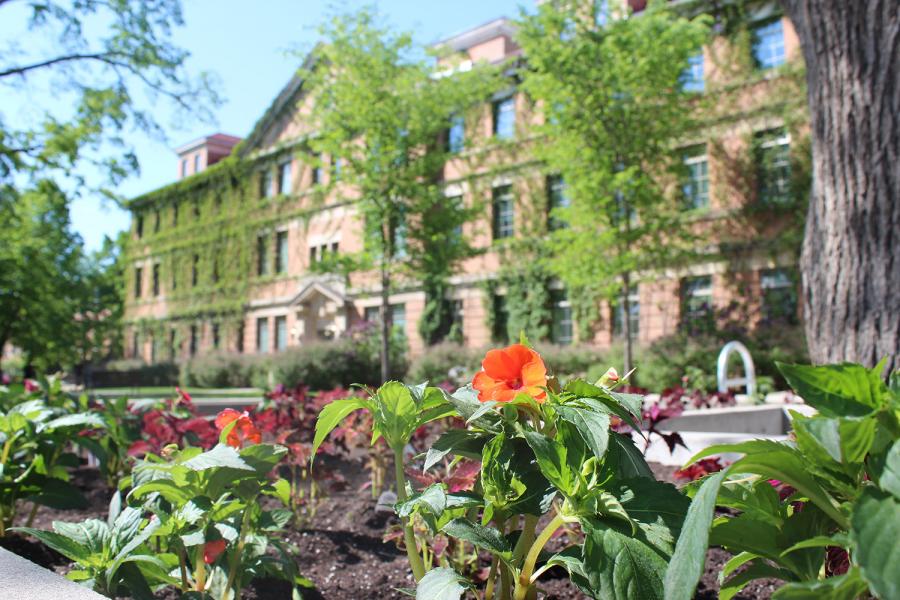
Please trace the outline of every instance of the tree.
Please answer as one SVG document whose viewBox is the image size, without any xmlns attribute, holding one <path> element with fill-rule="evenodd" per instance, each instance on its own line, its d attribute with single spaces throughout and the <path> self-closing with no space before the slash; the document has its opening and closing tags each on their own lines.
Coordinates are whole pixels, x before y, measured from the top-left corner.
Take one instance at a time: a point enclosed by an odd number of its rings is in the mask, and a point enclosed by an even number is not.
<svg viewBox="0 0 900 600">
<path fill-rule="evenodd" d="M 0 196 L 0 352 L 8 342 L 23 351 L 26 366 L 47 368 L 72 361 L 79 338 L 79 329 L 75 319 L 83 288 L 80 281 L 79 264 L 83 257 L 80 238 L 71 231 L 66 197 L 54 183 L 45 180 L 20 195 L 7 194 Z"/>
<path fill-rule="evenodd" d="M 548 263 L 551 271 L 564 283 L 584 324 L 596 307 L 598 297 L 621 302 L 624 310 L 625 369 L 630 371 L 632 352 L 629 295 L 639 280 L 690 256 L 694 236 L 691 227 L 685 226 L 683 208 L 665 189 L 681 175 L 683 158 L 677 144 L 694 126 L 691 96 L 679 83 L 690 56 L 696 54 L 708 37 L 708 26 L 703 18 L 690 19 L 678 16 L 660 3 L 654 3 L 638 18 L 610 18 L 592 1 L 542 3 L 536 14 L 522 19 L 518 40 L 529 60 L 523 75 L 524 89 L 540 104 L 546 117 L 538 129 L 542 141 L 534 149 L 550 171 L 562 177 L 569 206 L 552 210 L 552 218 L 565 225 L 552 231 Z"/>
<path fill-rule="evenodd" d="M 97 190 L 114 197 L 113 186 L 138 168 L 137 160 L 121 133 L 129 127 L 160 135 L 154 115 L 167 99 L 180 113 L 206 119 L 208 107 L 219 101 L 206 74 L 192 79 L 184 68 L 188 53 L 171 43 L 172 28 L 182 24 L 180 0 L 156 0 L 152 2 L 134 2 L 127 0 L 86 0 L 70 1 L 30 0 L 19 3 L 0 0 L 1 19 L 13 30 L 19 29 L 22 37 L 8 40 L 0 50 L 0 80 L 10 103 L 21 103 L 23 112 L 7 119 L 0 112 L 0 186 L 18 184 L 27 179 L 72 179 L 72 194 L 87 190 L 84 166 L 91 165 L 102 176 Z M 46 98 L 52 106 L 33 105 L 35 98 Z"/>
<path fill-rule="evenodd" d="M 812 136 L 813 182 L 801 259 L 805 326 L 812 360 L 819 363 L 850 361 L 873 366 L 883 357 L 888 357 L 890 370 L 900 368 L 900 170 L 900 5 L 894 0 L 869 0 L 865 2 L 781 0 L 798 33 L 806 65 Z"/>
<path fill-rule="evenodd" d="M 116 240 L 106 237 L 100 249 L 82 258 L 79 265 L 80 286 L 81 290 L 80 301 L 77 306 L 75 318 L 79 327 L 78 360 L 81 365 L 85 365 L 120 355 L 122 343 L 121 321 L 124 309 L 123 284 L 125 280 L 122 250 L 127 240 L 128 232 L 121 232 Z"/>
<path fill-rule="evenodd" d="M 327 185 L 330 190 L 347 190 L 363 223 L 366 250 L 354 263 L 355 268 L 375 267 L 379 274 L 381 302 L 382 376 L 386 381 L 390 374 L 388 343 L 390 332 L 389 296 L 397 278 L 407 274 L 424 283 L 429 302 L 443 303 L 446 280 L 459 262 L 473 252 L 458 228 L 473 215 L 472 207 L 453 204 L 444 195 L 442 175 L 444 165 L 453 154 L 443 135 L 454 115 L 467 115 L 488 99 L 498 82 L 494 69 L 479 66 L 464 72 L 440 73 L 442 67 L 418 54 L 410 34 L 395 34 L 378 24 L 376 14 L 365 10 L 353 15 L 336 17 L 321 30 L 325 41 L 315 51 L 315 65 L 303 74 L 313 101 L 311 118 L 316 134 L 309 142 L 318 164 L 340 165 L 340 174 Z"/>
</svg>

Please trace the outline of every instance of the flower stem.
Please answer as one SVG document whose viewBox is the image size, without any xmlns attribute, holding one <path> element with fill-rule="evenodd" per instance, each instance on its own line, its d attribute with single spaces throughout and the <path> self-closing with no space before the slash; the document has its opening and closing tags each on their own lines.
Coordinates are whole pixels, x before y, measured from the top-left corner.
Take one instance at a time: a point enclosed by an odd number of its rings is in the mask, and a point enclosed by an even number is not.
<svg viewBox="0 0 900 600">
<path fill-rule="evenodd" d="M 412 524 L 409 518 L 401 518 L 404 535 L 404 540 L 411 569 L 416 582 L 420 581 L 425 573 L 425 568 L 421 555 L 419 555 Z M 394 450 L 395 475 L 396 479 L 397 495 L 398 501 L 402 502 L 407 499 L 406 490 L 406 481 L 404 473 L 403 447 Z"/>
<path fill-rule="evenodd" d="M 540 552 L 556 531 L 566 522 L 566 518 L 562 514 L 557 514 L 539 534 L 530 548 L 524 562 L 518 579 L 516 585 L 514 600 L 526 600 L 528 591 L 532 584 L 531 580 Z"/>
</svg>

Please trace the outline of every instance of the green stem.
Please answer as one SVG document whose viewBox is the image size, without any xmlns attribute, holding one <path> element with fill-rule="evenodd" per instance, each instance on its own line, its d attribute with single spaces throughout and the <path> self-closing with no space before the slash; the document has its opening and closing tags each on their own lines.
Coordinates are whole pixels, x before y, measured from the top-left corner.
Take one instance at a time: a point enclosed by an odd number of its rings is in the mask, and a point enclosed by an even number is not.
<svg viewBox="0 0 900 600">
<path fill-rule="evenodd" d="M 187 592 L 189 587 L 187 575 L 187 568 L 186 563 L 185 550 L 183 546 L 179 544 L 178 549 L 178 554 L 180 571 L 182 583 L 182 592 Z"/>
<path fill-rule="evenodd" d="M 232 557 L 229 573 L 225 589 L 231 589 L 239 566 L 241 562 L 241 556 L 245 542 L 247 529 L 249 528 L 249 517 L 252 508 L 256 501 L 256 496 L 252 502 L 248 502 L 244 510 L 239 537 L 235 552 Z M 240 598 L 240 589 L 235 589 L 235 597 Z"/>
<path fill-rule="evenodd" d="M 425 573 L 424 564 L 421 557 L 418 552 L 413 528 L 409 518 L 401 518 L 401 522 L 403 527 L 404 537 L 407 554 L 414 577 L 417 582 L 421 580 Z M 394 457 L 396 482 L 398 502 L 407 500 L 406 487 L 406 483 L 404 471 L 403 448 L 394 449 Z"/>
<path fill-rule="evenodd" d="M 498 558 L 496 555 L 492 555 L 491 564 L 485 588 L 484 600 L 493 600 L 496 574 L 498 562 Z"/>
<path fill-rule="evenodd" d="M 38 511 L 39 507 L 38 502 L 33 502 L 32 508 L 27 519 L 26 527 L 31 527 Z"/>
<path fill-rule="evenodd" d="M 535 540 L 525 558 L 521 572 L 517 581 L 514 600 L 526 600 L 528 591 L 532 584 L 531 580 L 540 552 L 556 531 L 566 522 L 566 518 L 562 514 L 557 514 L 540 533 Z"/>
<path fill-rule="evenodd" d="M 527 514 L 524 517 L 524 524 L 522 532 L 516 545 L 513 552 L 512 559 L 512 564 L 518 564 L 523 557 L 527 548 L 529 548 L 534 541 L 536 528 L 539 517 Z"/>
</svg>

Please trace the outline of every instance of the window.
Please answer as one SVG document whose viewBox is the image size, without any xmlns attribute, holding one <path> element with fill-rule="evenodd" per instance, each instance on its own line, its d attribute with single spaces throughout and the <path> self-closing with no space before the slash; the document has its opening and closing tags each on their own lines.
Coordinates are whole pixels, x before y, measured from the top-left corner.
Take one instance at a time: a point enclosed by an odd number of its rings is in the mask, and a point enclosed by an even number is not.
<svg viewBox="0 0 900 600">
<path fill-rule="evenodd" d="M 767 324 L 798 324 L 798 300 L 795 279 L 787 269 L 772 269 L 763 271 L 760 274 L 762 294 L 762 319 Z"/>
<path fill-rule="evenodd" d="M 137 215 L 135 222 L 135 231 L 137 239 L 141 239 L 143 235 L 144 221 L 142 215 Z"/>
<path fill-rule="evenodd" d="M 212 283 L 218 283 L 220 278 L 219 263 L 218 255 L 214 255 L 212 258 Z"/>
<path fill-rule="evenodd" d="M 173 211 L 172 226 L 175 227 L 178 225 L 178 221 L 179 211 L 178 204 L 173 204 Z"/>
<path fill-rule="evenodd" d="M 681 291 L 682 299 L 682 324 L 693 331 L 710 328 L 712 324 L 712 276 L 688 277 L 682 281 Z"/>
<path fill-rule="evenodd" d="M 191 277 L 192 287 L 196 287 L 199 282 L 199 262 L 200 258 L 198 254 L 194 254 L 192 258 L 192 272 Z"/>
<path fill-rule="evenodd" d="M 274 192 L 273 187 L 272 173 L 271 173 L 270 169 L 265 169 L 260 174 L 260 187 L 259 194 L 261 198 L 272 196 Z"/>
<path fill-rule="evenodd" d="M 464 149 L 465 141 L 465 122 L 464 117 L 460 115 L 452 116 L 447 133 L 447 150 L 451 153 L 456 153 L 460 152 Z"/>
<path fill-rule="evenodd" d="M 332 242 L 331 246 L 331 250 L 333 254 L 337 254 L 339 250 L 339 242 L 335 241 L 337 242 Z"/>
<path fill-rule="evenodd" d="M 551 231 L 565 228 L 569 225 L 563 220 L 553 215 L 553 211 L 558 208 L 565 208 L 570 206 L 570 200 L 566 194 L 566 188 L 565 183 L 562 177 L 558 175 L 554 175 L 547 178 L 548 202 L 549 216 L 548 227 Z"/>
<path fill-rule="evenodd" d="M 187 176 L 188 166 L 188 161 L 186 158 L 181 160 L 181 176 L 182 178 Z"/>
<path fill-rule="evenodd" d="M 140 267 L 135 268 L 134 293 L 134 298 L 140 298 L 142 294 L 142 268 Z"/>
<path fill-rule="evenodd" d="M 282 351 L 287 348 L 288 334 L 287 323 L 286 316 L 279 316 L 275 318 L 275 342 L 277 351 Z"/>
<path fill-rule="evenodd" d="M 190 356 L 194 356 L 197 354 L 199 338 L 198 340 L 198 330 L 196 325 L 190 325 L 190 331 L 189 350 Z"/>
<path fill-rule="evenodd" d="M 390 306 L 390 321 L 393 328 L 401 333 L 405 334 L 406 330 L 406 313 L 404 304 L 395 304 Z"/>
<path fill-rule="evenodd" d="M 703 92 L 705 87 L 704 76 L 704 58 L 702 52 L 688 58 L 688 66 L 682 74 L 681 78 L 682 90 L 689 92 Z"/>
<path fill-rule="evenodd" d="M 393 249 L 393 253 L 396 258 L 403 258 L 407 256 L 407 226 L 405 216 L 401 213 L 395 217 L 392 232 L 393 237 L 392 241 Z"/>
<path fill-rule="evenodd" d="M 321 154 L 313 154 L 312 177 L 312 185 L 322 184 L 323 180 L 322 161 Z"/>
<path fill-rule="evenodd" d="M 565 290 L 551 290 L 550 294 L 552 319 L 551 330 L 551 341 L 556 344 L 567 345 L 571 344 L 573 340 L 573 333 L 572 310 L 571 305 L 568 300 Z"/>
<path fill-rule="evenodd" d="M 192 204 L 192 214 L 195 220 L 199 219 L 201 212 L 200 203 L 197 201 L 193 201 Z"/>
<path fill-rule="evenodd" d="M 221 210 L 222 204 L 222 197 L 218 194 L 214 196 L 213 203 L 213 210 L 215 214 L 219 214 Z"/>
<path fill-rule="evenodd" d="M 199 154 L 195 154 L 194 157 L 194 169 L 193 171 L 195 174 L 200 172 L 201 168 L 201 157 Z"/>
<path fill-rule="evenodd" d="M 753 31 L 753 57 L 759 69 L 769 69 L 785 64 L 785 51 L 783 30 L 781 18 L 757 25 Z"/>
<path fill-rule="evenodd" d="M 339 180 L 341 176 L 342 164 L 342 159 L 339 157 L 332 157 L 332 175 L 335 180 Z"/>
<path fill-rule="evenodd" d="M 638 339 L 640 318 L 640 310 L 639 293 L 637 289 L 631 289 L 628 298 L 628 307 L 630 334 L 631 340 Z M 617 337 L 624 337 L 624 323 L 625 311 L 624 294 L 613 307 L 613 335 Z"/>
<path fill-rule="evenodd" d="M 493 132 L 494 136 L 500 139 L 512 139 L 515 134 L 515 98 L 511 96 L 500 100 L 493 102 Z"/>
<path fill-rule="evenodd" d="M 704 147 L 698 147 L 685 152 L 684 162 L 687 177 L 682 187 L 685 206 L 688 210 L 695 209 L 709 208 L 709 185 L 708 160 Z"/>
<path fill-rule="evenodd" d="M 280 231 L 276 233 L 276 244 L 275 269 L 277 273 L 285 273 L 288 269 L 288 231 Z"/>
<path fill-rule="evenodd" d="M 220 345 L 220 329 L 218 323 L 213 323 L 211 327 L 212 339 L 213 349 L 219 349 Z"/>
<path fill-rule="evenodd" d="M 170 361 L 174 361 L 176 357 L 176 333 L 175 329 L 170 329 L 168 339 L 168 352 Z"/>
<path fill-rule="evenodd" d="M 269 274 L 268 247 L 268 235 L 262 234 L 257 237 L 257 275 L 261 276 Z"/>
<path fill-rule="evenodd" d="M 161 226 L 161 217 L 160 212 L 158 209 L 154 211 L 154 233 L 159 233 Z"/>
<path fill-rule="evenodd" d="M 446 201 L 451 210 L 456 211 L 462 211 L 464 208 L 464 201 L 462 196 L 458 195 L 459 196 L 451 196 L 446 198 Z M 461 238 L 463 233 L 463 224 L 459 223 L 453 227 L 453 235 L 457 238 Z"/>
<path fill-rule="evenodd" d="M 140 334 L 135 331 L 132 337 L 132 357 L 137 359 L 141 359 L 141 345 Z"/>
<path fill-rule="evenodd" d="M 258 318 L 257 323 L 256 340 L 258 353 L 267 353 L 269 350 L 269 339 L 268 318 Z"/>
<path fill-rule="evenodd" d="M 756 135 L 756 163 L 759 200 L 764 203 L 777 204 L 789 202 L 791 195 L 791 188 L 790 137 L 784 129 L 761 132 Z"/>
<path fill-rule="evenodd" d="M 171 285 L 171 290 L 177 290 L 177 270 L 176 263 L 172 262 Z"/>
<path fill-rule="evenodd" d="M 496 240 L 513 236 L 514 232 L 514 205 L 511 185 L 498 187 L 493 189 L 492 208 L 492 212 L 493 238 Z"/>
<path fill-rule="evenodd" d="M 151 352 L 150 357 L 150 363 L 155 364 L 158 360 L 160 356 L 160 348 L 161 342 L 157 335 L 151 335 L 150 342 L 150 348 Z"/>
<path fill-rule="evenodd" d="M 279 165 L 278 169 L 279 177 L 278 185 L 280 194 L 290 194 L 291 192 L 292 165 L 290 161 L 285 161 Z"/>
<path fill-rule="evenodd" d="M 508 312 L 505 295 L 494 294 L 492 298 L 493 317 L 492 336 L 493 340 L 498 342 L 505 343 L 508 341 Z"/>
<path fill-rule="evenodd" d="M 318 255 L 317 250 L 319 249 L 315 246 L 311 246 L 309 249 L 309 264 L 312 265 L 318 261 Z"/>
<path fill-rule="evenodd" d="M 380 306 L 369 306 L 364 308 L 364 320 L 371 323 L 375 323 L 379 322 Z"/>
<path fill-rule="evenodd" d="M 235 345 L 238 353 L 244 353 L 244 334 L 245 330 L 243 321 L 241 322 L 238 327 L 236 334 Z"/>
<path fill-rule="evenodd" d="M 155 263 L 152 267 L 152 289 L 154 297 L 159 296 L 160 292 L 160 265 Z"/>
</svg>

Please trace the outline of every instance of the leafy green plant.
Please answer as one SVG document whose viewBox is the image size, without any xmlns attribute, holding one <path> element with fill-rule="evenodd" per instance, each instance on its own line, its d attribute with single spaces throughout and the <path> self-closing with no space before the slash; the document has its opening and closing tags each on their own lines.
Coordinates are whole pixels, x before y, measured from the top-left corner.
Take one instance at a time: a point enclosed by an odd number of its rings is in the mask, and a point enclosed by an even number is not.
<svg viewBox="0 0 900 600">
<path fill-rule="evenodd" d="M 131 507 L 123 507 L 120 493 L 116 492 L 111 499 L 108 520 L 89 519 L 80 523 L 52 522 L 53 531 L 44 531 L 27 527 L 15 528 L 14 531 L 29 534 L 76 563 L 78 568 L 67 573 L 68 578 L 107 596 L 114 597 L 127 594 L 139 600 L 154 598 L 151 587 L 156 584 L 175 584 L 176 580 L 168 574 L 169 569 L 164 557 L 156 556 L 147 542 L 160 525 L 160 521 L 151 516 L 148 520 L 144 515 L 144 511 Z"/>
<path fill-rule="evenodd" d="M 737 444 L 713 446 L 696 455 L 691 462 L 726 452 L 744 455 L 725 469 L 702 480 L 690 489 L 694 499 L 665 580 L 666 598 L 673 600 L 690 598 L 702 571 L 707 545 L 721 545 L 736 555 L 723 567 L 721 598 L 729 599 L 755 578 L 772 577 L 788 582 L 772 597 L 783 600 L 806 598 L 854 598 L 869 595 L 884 599 L 900 597 L 900 394 L 900 372 L 892 374 L 889 387 L 881 378 L 884 362 L 871 370 L 850 363 L 818 367 L 778 364 L 787 382 L 818 413 L 810 417 L 793 411 L 792 441 L 755 440 Z M 730 509 L 729 514 L 715 515 L 715 507 Z"/>
<path fill-rule="evenodd" d="M 374 394 L 367 398 L 347 398 L 334 401 L 324 407 L 318 417 L 312 451 L 313 459 L 317 450 L 334 428 L 352 413 L 361 409 L 367 410 L 372 416 L 372 444 L 383 438 L 394 455 L 395 477 L 398 502 L 402 503 L 408 500 L 407 484 L 404 469 L 405 449 L 418 428 L 427 423 L 450 415 L 453 411 L 443 390 L 423 384 L 418 386 L 408 386 L 396 381 L 390 381 L 381 386 Z M 414 530 L 409 518 L 411 513 L 399 515 L 403 524 L 404 539 L 409 560 L 416 582 L 424 576 L 425 570 L 423 559 L 417 550 Z"/>
<path fill-rule="evenodd" d="M 93 408 L 93 412 L 102 422 L 102 428 L 83 431 L 74 442 L 88 450 L 97 460 L 100 471 L 109 486 L 115 488 L 131 471 L 132 460 L 129 451 L 134 443 L 141 438 L 141 420 L 137 412 L 133 410 L 126 396 L 114 399 L 104 400 Z M 85 396 L 80 399 L 80 407 L 87 412 L 91 408 Z"/>
<path fill-rule="evenodd" d="M 279 479 L 271 482 L 269 475 L 288 451 L 284 446 L 258 443 L 262 437 L 248 416 L 229 409 L 219 415 L 215 422 L 221 431 L 219 443 L 211 449 L 166 447 L 161 456 L 149 455 L 135 466 L 133 473 L 134 487 L 128 496 L 130 502 L 137 502 L 156 516 L 160 524 L 151 537 L 164 552 L 160 555 L 177 574 L 178 584 L 182 592 L 208 595 L 217 600 L 229 600 L 240 596 L 240 590 L 255 577 L 272 576 L 287 580 L 294 586 L 309 585 L 298 573 L 294 562 L 275 534 L 283 528 L 291 516 L 288 509 L 265 510 L 258 501 L 265 496 L 274 497 L 286 505 L 290 502 L 288 481 Z M 270 545 L 277 552 L 274 556 L 266 553 Z"/>
<path fill-rule="evenodd" d="M 96 415 L 69 411 L 63 408 L 50 406 L 41 398 L 32 398 L 37 394 L 29 392 L 20 397 L 7 391 L 1 400 L 6 409 L 0 409 L 0 538 L 12 526 L 21 501 L 32 501 L 32 508 L 27 519 L 27 525 L 31 524 L 38 509 L 42 505 L 60 509 L 84 507 L 87 502 L 80 492 L 68 483 L 69 476 L 67 468 L 78 464 L 78 458 L 68 450 L 72 442 L 81 430 L 92 427 L 101 428 L 104 424 Z"/>
</svg>

